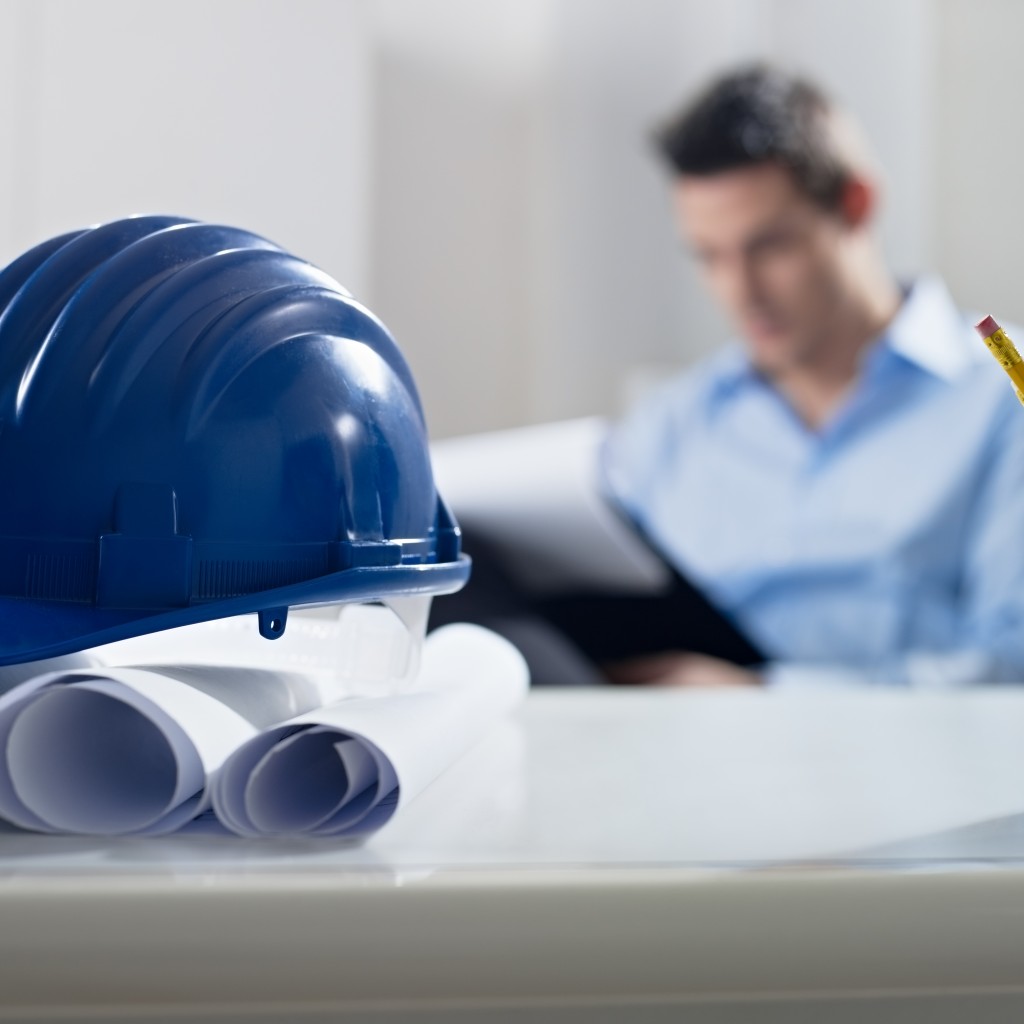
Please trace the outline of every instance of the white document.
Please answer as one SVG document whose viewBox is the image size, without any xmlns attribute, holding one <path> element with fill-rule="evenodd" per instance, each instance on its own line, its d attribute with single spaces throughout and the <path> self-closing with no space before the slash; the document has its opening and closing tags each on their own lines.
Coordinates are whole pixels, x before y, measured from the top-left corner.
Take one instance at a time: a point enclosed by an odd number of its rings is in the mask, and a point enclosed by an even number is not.
<svg viewBox="0 0 1024 1024">
<path fill-rule="evenodd" d="M 666 585 L 670 575 L 662 558 L 655 554 L 604 498 L 599 479 L 599 457 L 608 426 L 601 418 L 587 418 L 452 439 L 436 443 L 431 448 L 435 479 L 470 541 L 475 535 L 490 542 L 504 557 L 506 568 L 520 584 L 539 593 L 583 589 L 600 589 L 640 593 L 657 591 Z"/>
<path fill-rule="evenodd" d="M 476 626 L 455 625 L 436 632 L 425 642 L 422 668 L 412 680 L 377 697 L 360 697 L 351 677 L 329 671 L 299 672 L 218 665 L 72 666 L 23 681 L 0 698 L 0 818 L 36 831 L 93 834 L 160 834 L 180 828 L 215 803 L 223 824 L 245 835 L 298 832 L 364 834 L 385 823 L 400 800 L 407 800 L 456 758 L 524 694 L 528 680 L 522 658 L 506 641 Z M 168 648 L 168 635 L 149 638 L 150 652 L 182 650 L 182 630 Z M 365 608 L 366 614 L 380 618 L 385 609 Z M 247 768 L 255 750 L 260 756 Z"/>
</svg>

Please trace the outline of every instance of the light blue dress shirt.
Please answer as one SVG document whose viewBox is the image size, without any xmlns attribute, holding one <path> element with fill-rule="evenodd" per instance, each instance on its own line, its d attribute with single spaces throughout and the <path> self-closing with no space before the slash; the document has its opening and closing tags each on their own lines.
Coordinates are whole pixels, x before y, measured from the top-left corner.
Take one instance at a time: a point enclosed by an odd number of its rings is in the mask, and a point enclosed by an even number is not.
<svg viewBox="0 0 1024 1024">
<path fill-rule="evenodd" d="M 979 682 L 1024 682 L 1024 412 L 1005 376 L 937 280 L 923 279 L 914 285 L 886 333 L 866 350 L 857 384 L 823 429 L 810 431 L 773 386 L 755 372 L 739 345 L 722 350 L 655 393 L 611 432 L 604 450 L 604 470 L 609 490 L 681 570 L 698 584 L 774 659 L 767 680 L 777 685 L 855 683 L 947 687 Z"/>
</svg>

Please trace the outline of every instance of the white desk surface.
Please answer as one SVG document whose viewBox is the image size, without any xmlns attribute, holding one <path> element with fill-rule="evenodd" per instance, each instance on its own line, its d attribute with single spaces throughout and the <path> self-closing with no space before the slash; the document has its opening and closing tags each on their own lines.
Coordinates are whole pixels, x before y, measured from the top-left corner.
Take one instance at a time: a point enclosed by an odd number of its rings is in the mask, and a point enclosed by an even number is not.
<svg viewBox="0 0 1024 1024">
<path fill-rule="evenodd" d="M 254 841 L 202 835 L 106 840 L 0 832 L 0 1020 L 355 1020 L 465 1021 L 575 1020 L 800 1021 L 881 1019 L 994 1021 L 1024 1017 L 1024 693 L 1023 687 L 960 695 L 692 693 L 629 690 L 533 692 L 516 719 L 500 727 L 363 847 L 328 840 Z"/>
</svg>

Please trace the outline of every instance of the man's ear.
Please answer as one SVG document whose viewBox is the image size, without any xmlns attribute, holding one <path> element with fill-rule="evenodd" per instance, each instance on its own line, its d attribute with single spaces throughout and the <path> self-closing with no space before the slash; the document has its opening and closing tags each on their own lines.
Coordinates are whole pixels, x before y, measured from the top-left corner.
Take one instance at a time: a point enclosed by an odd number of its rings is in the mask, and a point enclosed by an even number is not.
<svg viewBox="0 0 1024 1024">
<path fill-rule="evenodd" d="M 872 219 L 877 203 L 877 188 L 873 183 L 863 177 L 851 176 L 844 185 L 840 200 L 840 208 L 843 220 L 849 228 L 859 228 L 864 226 Z"/>
</svg>

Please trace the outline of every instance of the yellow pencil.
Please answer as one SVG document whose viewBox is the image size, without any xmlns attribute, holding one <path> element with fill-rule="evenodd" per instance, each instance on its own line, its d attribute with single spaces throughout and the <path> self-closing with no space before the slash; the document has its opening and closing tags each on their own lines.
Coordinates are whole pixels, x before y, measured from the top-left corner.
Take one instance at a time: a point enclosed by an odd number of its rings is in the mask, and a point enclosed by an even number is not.
<svg viewBox="0 0 1024 1024">
<path fill-rule="evenodd" d="M 1018 399 L 1024 404 L 1024 361 L 1012 341 L 990 314 L 975 325 L 975 329 L 1012 381 Z"/>
</svg>

